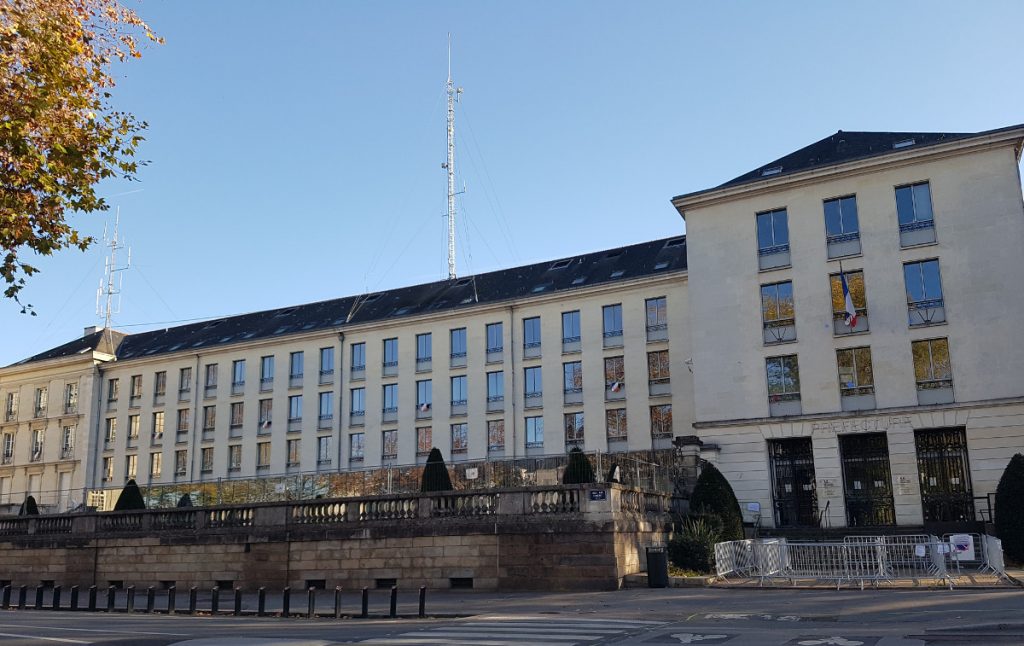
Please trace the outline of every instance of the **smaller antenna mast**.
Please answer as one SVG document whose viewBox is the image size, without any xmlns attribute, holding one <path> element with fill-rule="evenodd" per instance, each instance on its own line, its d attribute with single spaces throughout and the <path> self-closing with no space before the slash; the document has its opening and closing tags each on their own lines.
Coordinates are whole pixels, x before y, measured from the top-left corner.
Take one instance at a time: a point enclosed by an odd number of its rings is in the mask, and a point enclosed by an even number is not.
<svg viewBox="0 0 1024 646">
<path fill-rule="evenodd" d="M 131 257 L 131 252 L 119 235 L 119 206 L 116 212 L 113 236 L 108 238 L 105 225 L 103 238 L 104 244 L 110 251 L 109 257 L 105 261 L 104 275 L 101 279 L 97 293 L 96 314 L 104 318 L 104 329 L 110 329 L 113 314 L 120 313 L 120 296 L 123 283 L 123 272 L 130 267 Z M 116 260 L 117 251 L 127 248 L 127 260 L 124 266 L 119 267 Z"/>
</svg>

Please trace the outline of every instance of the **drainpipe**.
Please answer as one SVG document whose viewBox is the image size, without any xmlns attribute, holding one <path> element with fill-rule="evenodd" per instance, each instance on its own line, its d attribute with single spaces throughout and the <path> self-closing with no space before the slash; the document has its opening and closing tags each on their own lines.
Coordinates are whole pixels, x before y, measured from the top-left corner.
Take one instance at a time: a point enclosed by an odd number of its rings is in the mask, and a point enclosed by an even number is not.
<svg viewBox="0 0 1024 646">
<path fill-rule="evenodd" d="M 197 454 L 202 453 L 198 450 L 198 443 L 196 439 L 196 434 L 198 427 L 199 416 L 200 388 L 200 377 L 199 373 L 200 363 L 200 353 L 195 355 L 193 402 L 193 421 L 190 432 L 191 436 L 190 446 L 193 454 L 188 462 L 188 471 L 186 475 L 189 482 L 193 481 L 194 468 L 194 464 Z"/>
<path fill-rule="evenodd" d="M 106 416 L 102 408 L 103 400 L 103 389 L 105 378 L 102 364 L 96 364 L 94 378 L 99 383 L 94 387 L 95 397 L 95 418 L 92 447 L 93 458 L 86 466 L 86 480 L 83 484 L 83 504 L 87 504 L 87 492 L 91 485 L 95 485 L 95 477 L 97 466 L 101 458 L 101 435 L 102 423 Z"/>
<path fill-rule="evenodd" d="M 343 413 L 344 409 L 343 402 L 344 385 L 342 381 L 344 369 L 344 343 L 345 335 L 343 331 L 338 331 L 339 350 L 337 360 L 335 361 L 336 371 L 336 384 L 338 391 L 337 403 L 336 407 L 337 413 L 337 439 L 336 452 L 337 460 L 332 470 L 337 471 L 341 471 L 342 465 L 342 446 L 344 437 L 343 428 Z"/>
<path fill-rule="evenodd" d="M 516 376 L 517 372 L 515 360 L 517 347 L 515 343 L 514 304 L 508 306 L 510 336 L 511 394 L 511 399 L 512 405 L 511 409 L 512 449 L 512 458 L 516 458 L 517 446 L 517 435 L 516 431 L 517 423 L 516 405 L 518 400 L 516 390 Z"/>
</svg>

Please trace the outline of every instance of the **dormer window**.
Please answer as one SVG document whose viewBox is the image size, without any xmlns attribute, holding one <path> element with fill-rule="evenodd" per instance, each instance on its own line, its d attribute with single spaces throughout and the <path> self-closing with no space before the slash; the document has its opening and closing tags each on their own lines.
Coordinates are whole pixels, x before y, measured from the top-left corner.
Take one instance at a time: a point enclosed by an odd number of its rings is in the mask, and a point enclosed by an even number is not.
<svg viewBox="0 0 1024 646">
<path fill-rule="evenodd" d="M 762 170 L 761 175 L 762 177 L 766 177 L 779 174 L 781 173 L 783 169 L 782 166 L 775 166 Z"/>
<path fill-rule="evenodd" d="M 909 139 L 902 140 L 893 143 L 892 148 L 895 149 L 899 149 L 911 146 L 915 144 L 915 139 L 911 138 Z"/>
<path fill-rule="evenodd" d="M 556 262 L 551 265 L 549 269 L 554 270 L 563 269 L 567 267 L 572 263 L 572 259 L 561 260 Z"/>
</svg>

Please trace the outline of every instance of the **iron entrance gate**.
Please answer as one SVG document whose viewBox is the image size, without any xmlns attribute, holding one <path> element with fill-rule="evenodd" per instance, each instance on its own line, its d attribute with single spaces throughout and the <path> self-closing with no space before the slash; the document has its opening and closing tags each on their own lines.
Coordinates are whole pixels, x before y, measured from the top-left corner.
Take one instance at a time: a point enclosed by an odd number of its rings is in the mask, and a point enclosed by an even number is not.
<svg viewBox="0 0 1024 646">
<path fill-rule="evenodd" d="M 791 438 L 787 439 L 769 440 L 768 445 L 772 477 L 774 510 L 775 523 L 777 527 L 818 526 L 815 476 L 811 438 Z"/>
<path fill-rule="evenodd" d="M 961 427 L 915 430 L 915 441 L 920 478 L 924 522 L 931 523 L 975 521 L 975 517 L 968 459 L 965 429 Z"/>
<path fill-rule="evenodd" d="M 888 447 L 886 433 L 864 433 L 838 436 L 843 473 L 847 521 L 849 527 L 895 525 L 895 517 Z"/>
</svg>

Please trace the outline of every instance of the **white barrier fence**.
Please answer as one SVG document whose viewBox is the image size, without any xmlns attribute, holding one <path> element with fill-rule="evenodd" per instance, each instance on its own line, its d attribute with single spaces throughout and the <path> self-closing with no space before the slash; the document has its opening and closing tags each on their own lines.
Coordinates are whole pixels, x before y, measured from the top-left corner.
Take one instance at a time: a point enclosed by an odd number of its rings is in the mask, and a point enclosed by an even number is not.
<svg viewBox="0 0 1024 646">
<path fill-rule="evenodd" d="M 779 538 L 723 542 L 715 545 L 716 574 L 723 579 L 733 577 L 758 579 L 761 585 L 767 582 L 805 580 L 836 583 L 837 588 L 845 584 L 858 584 L 863 588 L 865 584 L 893 583 L 899 580 L 919 581 L 929 579 L 952 588 L 959 578 L 973 574 L 988 574 L 1007 581 L 1001 543 L 998 538 L 977 534 L 955 534 L 942 537 L 923 535 L 849 536 L 842 542 L 792 542 Z"/>
</svg>

